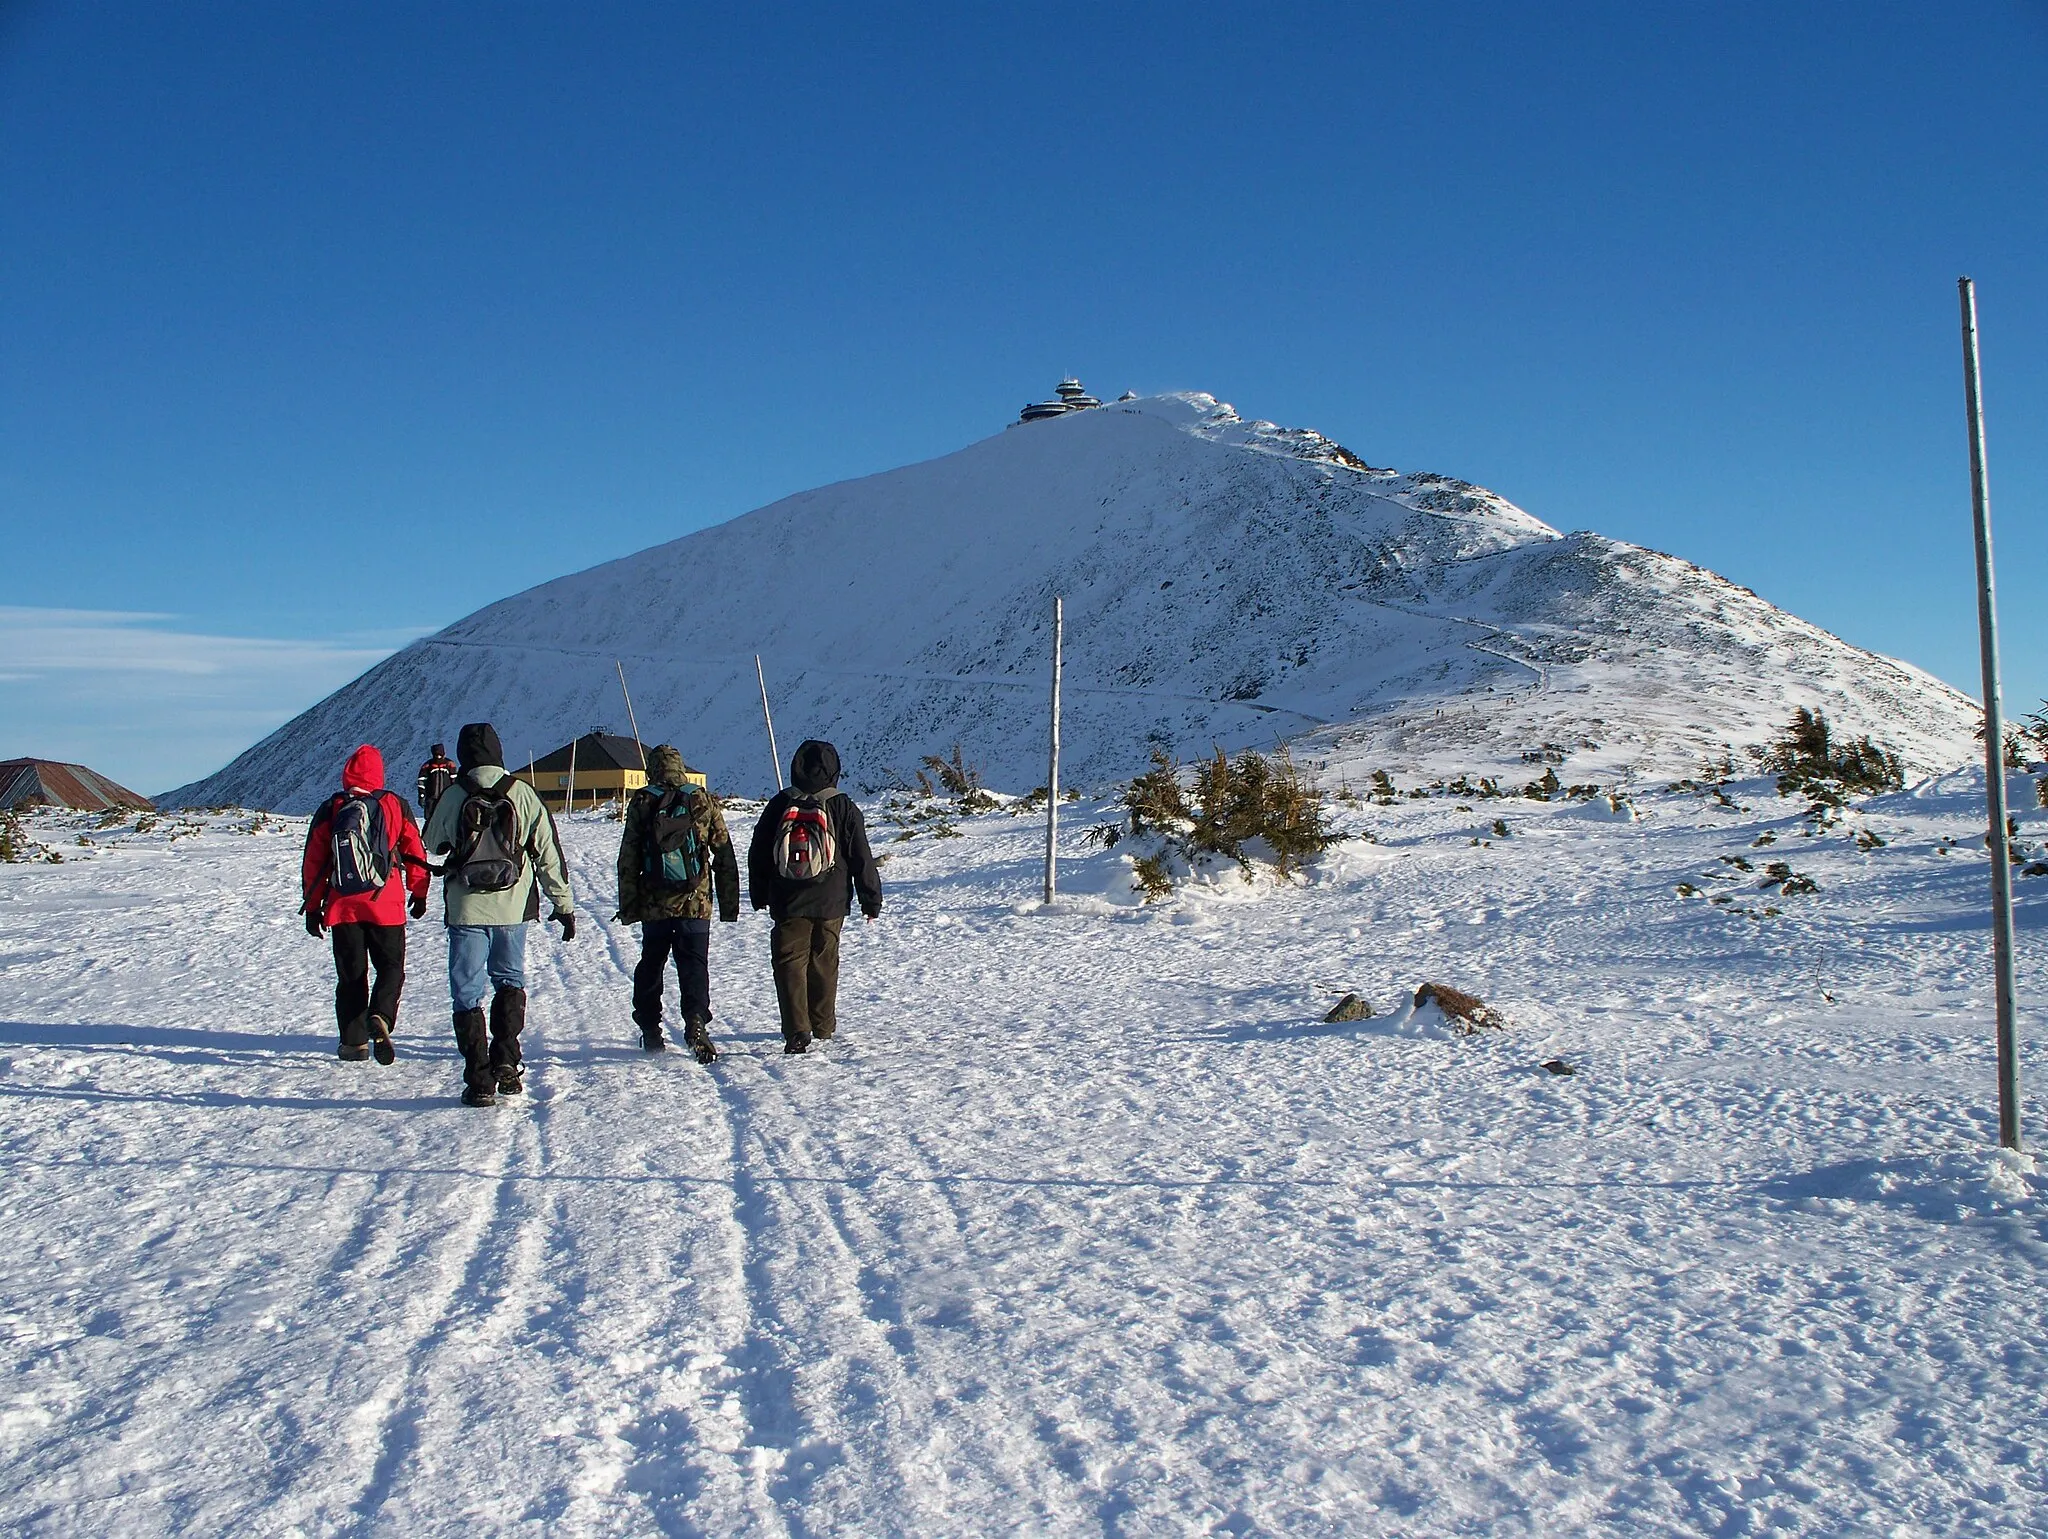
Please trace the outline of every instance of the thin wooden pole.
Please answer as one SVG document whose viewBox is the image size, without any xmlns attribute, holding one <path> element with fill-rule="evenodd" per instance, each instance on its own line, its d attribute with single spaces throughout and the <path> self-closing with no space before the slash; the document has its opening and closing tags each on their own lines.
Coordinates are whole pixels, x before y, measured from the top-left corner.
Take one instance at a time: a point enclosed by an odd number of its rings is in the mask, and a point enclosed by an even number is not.
<svg viewBox="0 0 2048 1539">
<path fill-rule="evenodd" d="M 771 753 L 775 782 L 778 792 L 784 788 L 779 751 L 777 747 L 760 655 L 754 654 L 763 711 Z"/>
<path fill-rule="evenodd" d="M 1044 902 L 1050 906 L 1056 899 L 1057 875 L 1057 837 L 1059 790 L 1061 693 L 1063 638 L 1063 599 L 1056 595 L 1053 608 L 1049 759 L 1046 838 L 1044 872 Z"/>
<path fill-rule="evenodd" d="M 637 728 L 637 719 L 634 712 L 621 661 L 615 660 L 622 691 L 629 717 L 644 777 L 646 773 L 646 753 Z"/>
<path fill-rule="evenodd" d="M 2016 986 L 2004 753 L 2005 749 L 1995 607 L 1995 595 L 1975 292 L 1972 280 L 1964 276 L 1959 283 L 1967 416 L 1970 446 L 1987 779 L 1988 850 L 1991 856 L 1992 910 L 2001 1145 L 2016 1151 L 2022 1149 L 2016 1015 Z"/>
</svg>

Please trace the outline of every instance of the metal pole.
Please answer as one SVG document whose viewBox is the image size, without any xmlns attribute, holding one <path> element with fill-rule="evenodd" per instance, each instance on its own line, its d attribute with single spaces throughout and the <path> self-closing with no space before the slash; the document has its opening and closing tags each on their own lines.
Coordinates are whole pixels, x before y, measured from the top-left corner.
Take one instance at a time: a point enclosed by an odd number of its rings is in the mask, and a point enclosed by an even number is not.
<svg viewBox="0 0 2048 1539">
<path fill-rule="evenodd" d="M 1992 867 L 1992 907 L 2001 1145 L 2017 1152 L 2021 1147 L 2015 971 L 2002 712 L 1995 607 L 1995 598 L 1975 292 L 1971 278 L 1959 279 L 1966 399 L 1970 445 L 1987 775 L 1988 848 Z"/>
<path fill-rule="evenodd" d="M 615 660 L 621 687 L 641 764 L 644 778 L 646 772 L 646 758 L 644 746 L 641 741 L 621 661 Z"/>
<path fill-rule="evenodd" d="M 1053 608 L 1050 731 L 1046 840 L 1044 872 L 1044 902 L 1050 906 L 1056 899 L 1056 848 L 1058 819 L 1062 656 L 1063 642 L 1063 600 L 1056 595 Z"/>
<path fill-rule="evenodd" d="M 573 739 L 570 746 L 567 785 L 565 793 L 565 818 L 574 811 L 574 780 L 576 763 L 577 747 L 580 742 L 579 738 Z"/>
<path fill-rule="evenodd" d="M 775 781 L 778 792 L 784 788 L 778 748 L 776 744 L 764 675 L 759 654 L 755 654 L 757 676 L 773 764 Z"/>
</svg>

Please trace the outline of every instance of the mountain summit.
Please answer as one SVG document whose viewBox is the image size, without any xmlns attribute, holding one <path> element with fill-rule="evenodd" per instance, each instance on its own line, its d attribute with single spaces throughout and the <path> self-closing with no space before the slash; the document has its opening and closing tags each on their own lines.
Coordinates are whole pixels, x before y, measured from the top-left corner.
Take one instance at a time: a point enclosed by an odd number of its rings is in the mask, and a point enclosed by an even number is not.
<svg viewBox="0 0 2048 1539">
<path fill-rule="evenodd" d="M 853 783 L 876 786 L 957 742 L 993 785 L 1021 790 L 1043 782 L 1050 611 L 1055 594 L 1066 604 L 1065 778 L 1099 784 L 1140 770 L 1156 744 L 1183 755 L 1280 741 L 1344 774 L 1373 768 L 1488 771 L 1532 755 L 1564 756 L 1581 779 L 1633 769 L 1673 774 L 1769 737 L 1799 704 L 1823 710 L 1841 731 L 1891 742 L 1913 768 L 1946 768 L 1971 756 L 1976 703 L 1915 668 L 1854 647 L 1689 562 L 1589 533 L 1562 534 L 1492 492 L 1446 476 L 1377 469 L 1319 433 L 1246 418 L 1208 394 L 1183 393 L 1061 410 L 932 461 L 801 493 L 717 526 L 509 597 L 409 645 L 172 800 L 306 810 L 328 789 L 338 751 L 367 740 L 407 763 L 466 720 L 493 719 L 512 758 L 545 752 L 619 712 L 615 658 L 626 665 L 646 741 L 671 740 L 722 789 L 757 793 L 772 784 L 752 660 L 762 655 L 781 740 L 834 739 Z"/>
</svg>

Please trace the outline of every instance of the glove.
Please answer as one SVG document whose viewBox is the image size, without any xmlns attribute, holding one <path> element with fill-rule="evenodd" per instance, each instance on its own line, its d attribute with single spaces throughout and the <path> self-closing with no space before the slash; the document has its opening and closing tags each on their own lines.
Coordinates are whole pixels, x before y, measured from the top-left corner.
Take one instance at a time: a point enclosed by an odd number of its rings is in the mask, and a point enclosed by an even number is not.
<svg viewBox="0 0 2048 1539">
<path fill-rule="evenodd" d="M 411 917 L 415 919 L 423 919 L 427 911 L 427 900 L 424 894 L 411 897 L 408 907 Z"/>
<path fill-rule="evenodd" d="M 735 908 L 728 911 L 722 910 L 719 915 L 720 921 L 724 923 L 737 923 L 739 918 L 739 911 Z"/>
<path fill-rule="evenodd" d="M 550 915 L 550 921 L 560 924 L 562 928 L 562 939 L 566 942 L 574 939 L 576 932 L 576 917 L 574 913 L 558 910 Z"/>
<path fill-rule="evenodd" d="M 320 911 L 316 909 L 308 909 L 305 914 L 305 927 L 309 936 L 316 939 L 322 938 L 324 934 L 324 927 Z"/>
</svg>

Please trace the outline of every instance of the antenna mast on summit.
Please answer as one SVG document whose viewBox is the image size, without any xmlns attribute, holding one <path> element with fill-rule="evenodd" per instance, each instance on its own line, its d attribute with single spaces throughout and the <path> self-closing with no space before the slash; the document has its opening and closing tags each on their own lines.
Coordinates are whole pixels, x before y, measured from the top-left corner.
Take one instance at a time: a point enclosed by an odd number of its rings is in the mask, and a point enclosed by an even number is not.
<svg viewBox="0 0 2048 1539">
<path fill-rule="evenodd" d="M 1991 858 L 1993 941 L 2001 1145 L 2018 1152 L 2021 1148 L 2020 1108 L 2010 850 L 2005 779 L 2005 747 L 1999 667 L 1985 441 L 1974 283 L 1967 277 L 1959 279 L 1966 404 L 1969 431 L 1983 695 L 1984 699 L 1987 809 L 1988 817 L 1987 850 Z"/>
</svg>

